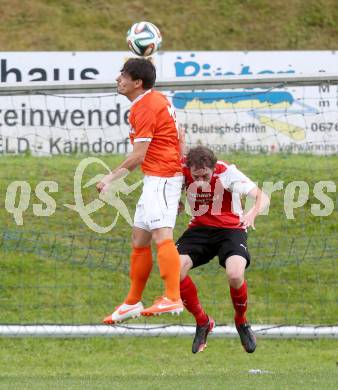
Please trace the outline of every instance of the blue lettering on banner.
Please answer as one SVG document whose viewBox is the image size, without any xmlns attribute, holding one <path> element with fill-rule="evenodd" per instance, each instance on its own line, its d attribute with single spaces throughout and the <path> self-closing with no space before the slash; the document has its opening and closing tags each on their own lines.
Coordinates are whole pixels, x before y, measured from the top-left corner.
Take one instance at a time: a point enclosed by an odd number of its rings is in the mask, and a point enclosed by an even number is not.
<svg viewBox="0 0 338 390">
<path fill-rule="evenodd" d="M 174 64 L 176 77 L 180 77 L 209 76 L 224 76 L 247 75 L 252 75 L 253 73 L 248 65 L 241 64 L 241 68 L 239 72 L 227 71 L 218 65 L 213 69 L 210 63 L 201 63 L 195 58 L 195 54 L 191 52 L 189 60 L 183 60 L 182 56 L 177 56 L 177 60 Z M 291 69 L 286 70 L 274 71 L 270 69 L 264 69 L 255 73 L 256 74 L 286 74 L 295 73 L 295 70 Z"/>
</svg>

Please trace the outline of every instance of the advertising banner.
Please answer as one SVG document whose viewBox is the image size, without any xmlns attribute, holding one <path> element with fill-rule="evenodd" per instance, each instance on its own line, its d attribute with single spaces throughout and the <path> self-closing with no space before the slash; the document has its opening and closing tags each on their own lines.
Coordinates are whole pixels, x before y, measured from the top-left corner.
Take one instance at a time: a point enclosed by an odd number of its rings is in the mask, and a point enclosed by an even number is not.
<svg viewBox="0 0 338 390">
<path fill-rule="evenodd" d="M 243 90 L 171 91 L 167 93 L 177 113 L 178 121 L 185 130 L 187 141 L 194 144 L 199 143 L 207 144 L 217 152 L 228 152 L 234 150 L 274 152 L 283 151 L 298 153 L 332 154 L 338 152 L 338 86 L 320 85 L 311 87 L 289 87 L 269 90 L 257 88 Z M 53 155 L 67 153 L 125 153 L 131 150 L 128 138 L 129 129 L 128 118 L 130 103 L 124 96 L 96 95 L 81 96 L 0 96 L 0 154 L 31 153 L 38 155 Z M 206 52 L 158 52 L 153 58 L 157 71 L 157 80 L 194 78 L 260 75 L 338 73 L 338 53 L 329 51 L 228 52 Z M 131 56 L 129 51 L 121 52 L 0 52 L 0 86 L 9 83 L 83 81 L 87 80 L 114 81 L 126 59 Z"/>
</svg>

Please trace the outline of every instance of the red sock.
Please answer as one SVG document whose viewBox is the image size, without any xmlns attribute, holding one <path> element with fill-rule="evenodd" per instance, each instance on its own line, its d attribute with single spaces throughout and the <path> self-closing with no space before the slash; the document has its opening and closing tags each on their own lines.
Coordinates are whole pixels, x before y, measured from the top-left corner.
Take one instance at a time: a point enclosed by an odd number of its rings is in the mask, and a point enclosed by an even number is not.
<svg viewBox="0 0 338 390">
<path fill-rule="evenodd" d="M 181 298 L 185 307 L 195 318 L 197 324 L 201 326 L 206 324 L 208 321 L 208 317 L 204 311 L 199 301 L 197 293 L 197 289 L 195 285 L 189 276 L 186 276 L 184 280 L 180 282 L 180 292 Z"/>
<path fill-rule="evenodd" d="M 247 320 L 245 314 L 247 310 L 247 283 L 244 279 L 244 281 L 242 285 L 239 289 L 236 289 L 230 286 L 230 292 L 233 304 L 235 311 L 235 321 L 236 325 L 240 325 L 246 322 Z"/>
</svg>

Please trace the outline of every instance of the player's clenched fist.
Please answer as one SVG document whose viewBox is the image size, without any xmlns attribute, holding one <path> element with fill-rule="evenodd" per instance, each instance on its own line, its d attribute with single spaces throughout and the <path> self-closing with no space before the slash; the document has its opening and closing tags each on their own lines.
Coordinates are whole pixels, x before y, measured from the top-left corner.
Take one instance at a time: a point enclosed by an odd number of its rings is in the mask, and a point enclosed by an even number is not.
<svg viewBox="0 0 338 390">
<path fill-rule="evenodd" d="M 96 188 L 99 193 L 101 193 L 101 192 L 105 186 L 105 183 L 101 182 L 99 182 L 96 184 Z"/>
</svg>

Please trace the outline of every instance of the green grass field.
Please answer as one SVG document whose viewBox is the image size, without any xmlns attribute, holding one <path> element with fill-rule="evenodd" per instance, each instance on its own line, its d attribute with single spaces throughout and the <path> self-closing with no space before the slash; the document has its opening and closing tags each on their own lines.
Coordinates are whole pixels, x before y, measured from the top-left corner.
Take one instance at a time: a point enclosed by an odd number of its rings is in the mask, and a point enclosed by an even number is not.
<svg viewBox="0 0 338 390">
<path fill-rule="evenodd" d="M 237 339 L 218 339 L 210 337 L 208 348 L 205 352 L 195 355 L 190 352 L 191 344 L 190 338 L 122 338 L 107 339 L 54 340 L 36 339 L 0 339 L 0 389 L 136 389 L 172 389 L 178 386 L 185 389 L 280 389 L 301 390 L 336 389 L 338 381 L 337 360 L 338 340 L 271 340 L 259 339 L 257 351 L 252 355 L 246 354 L 242 349 Z M 262 374 L 250 374 L 249 370 L 261 370 Z"/>
</svg>

